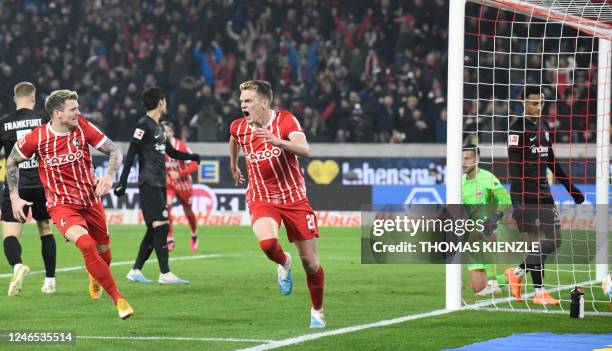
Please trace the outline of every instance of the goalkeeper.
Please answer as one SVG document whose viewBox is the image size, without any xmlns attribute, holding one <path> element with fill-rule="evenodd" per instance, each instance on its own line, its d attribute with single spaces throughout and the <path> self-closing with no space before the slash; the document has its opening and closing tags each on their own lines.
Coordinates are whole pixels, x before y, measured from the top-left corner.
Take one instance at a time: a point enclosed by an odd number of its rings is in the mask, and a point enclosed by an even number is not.
<svg viewBox="0 0 612 351">
<path fill-rule="evenodd" d="M 478 167 L 480 153 L 478 147 L 472 144 L 463 145 L 462 159 L 463 163 L 462 192 L 462 204 L 467 205 L 473 205 L 468 207 L 469 217 L 473 219 L 486 219 L 486 229 L 483 234 L 490 240 L 495 240 L 502 237 L 505 232 L 504 226 L 497 224 L 503 216 L 503 211 L 511 206 L 511 200 L 509 195 L 498 179 L 490 172 Z M 509 283 L 504 274 L 496 274 L 495 265 L 491 264 L 475 263 L 467 265 L 470 276 L 471 287 L 476 295 L 485 296 L 501 293 L 500 285 Z"/>
</svg>

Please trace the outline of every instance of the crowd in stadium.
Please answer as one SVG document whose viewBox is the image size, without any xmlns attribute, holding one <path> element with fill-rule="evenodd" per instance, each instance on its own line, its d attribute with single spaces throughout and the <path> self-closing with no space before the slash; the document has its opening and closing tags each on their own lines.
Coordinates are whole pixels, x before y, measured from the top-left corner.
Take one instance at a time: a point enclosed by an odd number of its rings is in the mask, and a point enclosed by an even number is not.
<svg viewBox="0 0 612 351">
<path fill-rule="evenodd" d="M 574 143 L 595 142 L 597 99 L 596 87 L 597 83 L 596 62 L 597 40 L 568 26 L 536 20 L 509 12 L 468 3 L 466 10 L 464 77 L 464 129 L 467 141 L 483 144 L 493 142 L 504 143 L 507 139 L 509 125 L 517 118 L 522 118 L 523 111 L 521 92 L 526 84 L 541 85 L 545 100 L 543 115 L 548 128 L 555 131 L 553 138 L 554 142 Z"/>
<path fill-rule="evenodd" d="M 291 110 L 300 119 L 311 141 L 346 142 L 439 142 L 445 141 L 445 96 L 447 17 L 447 4 L 443 1 L 398 1 L 394 0 L 362 1 L 333 0 L 329 1 L 261 0 L 257 1 L 217 0 L 212 1 L 146 0 L 52 1 L 25 0 L 0 3 L 0 113 L 5 114 L 13 110 L 12 89 L 16 82 L 27 80 L 36 84 L 41 97 L 60 87 L 79 91 L 81 111 L 117 141 L 128 140 L 130 128 L 143 113 L 139 94 L 146 86 L 159 85 L 167 92 L 170 118 L 178 127 L 180 136 L 189 141 L 227 141 L 230 120 L 240 116 L 237 88 L 240 82 L 252 79 L 264 79 L 274 83 L 275 105 Z"/>
<path fill-rule="evenodd" d="M 311 142 L 444 142 L 446 137 L 446 117 L 447 5 L 445 1 L 351 0 L 201 0 L 197 1 L 163 0 L 142 0 L 54 1 L 24 0 L 0 3 L 0 115 L 13 110 L 12 89 L 16 82 L 27 80 L 36 84 L 41 98 L 55 89 L 68 88 L 79 92 L 82 112 L 115 140 L 128 141 L 130 128 L 143 113 L 139 94 L 147 86 L 158 85 L 168 94 L 169 117 L 177 126 L 178 136 L 188 141 L 227 141 L 230 121 L 239 116 L 238 83 L 252 79 L 264 79 L 272 82 L 275 92 L 274 105 L 291 110 L 299 118 Z M 466 102 L 464 113 L 478 118 L 465 117 L 465 130 L 477 132 L 481 142 L 504 140 L 508 123 L 507 115 L 521 115 L 521 103 L 509 104 L 507 90 L 510 77 L 504 82 L 504 55 L 479 60 L 466 53 L 466 67 L 479 65 L 479 75 L 468 68 L 466 98 L 477 97 L 470 89 L 479 86 L 480 104 Z M 582 99 L 588 92 L 588 86 L 576 84 L 576 89 L 563 89 L 557 104 L 550 104 L 543 113 L 566 116 L 550 123 L 560 129 L 587 129 L 588 106 Z M 470 35 L 503 26 L 503 19 L 481 20 L 492 14 L 468 10 L 466 49 L 494 46 L 490 37 Z M 564 63 L 569 70 L 576 60 L 552 57 L 532 63 L 538 68 L 557 67 Z M 569 85 L 588 79 L 580 71 L 573 81 L 567 77 L 544 78 L 554 84 L 561 78 Z M 523 80 L 519 79 L 511 99 L 517 99 Z M 572 141 L 583 141 L 589 133 L 577 133 Z M 528 66 L 519 59 L 519 78 Z M 499 88 L 494 93 L 484 88 L 493 86 L 493 75 Z M 502 42 L 497 51 L 509 50 L 509 45 Z M 549 89 L 547 98 L 555 99 L 555 92 Z M 496 63 L 498 72 L 485 68 Z M 571 116 L 582 116 L 569 125 Z M 570 141 L 568 132 L 561 141 Z"/>
</svg>

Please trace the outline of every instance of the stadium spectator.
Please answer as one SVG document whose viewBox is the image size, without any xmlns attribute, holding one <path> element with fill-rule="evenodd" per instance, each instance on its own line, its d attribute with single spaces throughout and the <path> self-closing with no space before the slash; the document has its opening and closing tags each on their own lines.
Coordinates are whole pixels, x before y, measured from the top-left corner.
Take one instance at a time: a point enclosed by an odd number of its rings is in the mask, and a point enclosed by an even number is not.
<svg viewBox="0 0 612 351">
<path fill-rule="evenodd" d="M 352 109 L 360 102 L 365 116 L 371 116 L 378 133 L 370 141 L 397 142 L 397 126 L 388 123 L 388 115 L 397 116 L 407 97 L 413 96 L 418 99 L 410 111 L 419 110 L 423 121 L 432 129 L 428 135 L 419 133 L 401 142 L 445 142 L 443 108 L 446 103 L 447 20 L 449 4 L 440 0 L 377 1 L 373 3 L 347 0 L 323 1 L 260 0 L 261 12 L 249 11 L 246 1 L 143 1 L 87 0 L 80 2 L 63 1 L 1 2 L 0 11 L 0 116 L 11 112 L 11 89 L 17 81 L 36 79 L 39 100 L 61 86 L 71 86 L 83 96 L 83 109 L 87 116 L 98 116 L 101 129 L 117 140 L 130 140 L 120 122 L 136 123 L 131 117 L 141 115 L 143 111 L 133 111 L 138 92 L 150 86 L 159 86 L 168 92 L 168 111 L 185 141 L 200 141 L 201 128 L 189 129 L 191 119 L 207 108 L 197 97 L 205 85 L 210 87 L 215 112 L 220 115 L 221 131 L 226 130 L 234 116 L 224 116 L 218 107 L 238 99 L 236 88 L 239 82 L 262 78 L 272 83 L 277 96 L 275 103 L 300 115 L 307 107 L 325 123 L 315 128 L 320 134 L 311 140 L 325 141 L 368 142 L 355 137 L 347 138 L 344 132 L 346 113 L 335 113 L 347 97 Z M 557 84 L 557 92 L 548 91 L 549 97 L 576 101 L 564 114 L 583 120 L 571 124 L 582 131 L 559 133 L 559 137 L 576 142 L 593 139 L 586 121 L 593 122 L 593 101 L 586 100 L 595 87 L 587 85 L 588 71 L 581 70 L 572 76 L 569 72 L 588 65 L 584 60 L 547 55 L 543 59 L 534 54 L 525 62 L 517 55 L 483 55 L 478 62 L 469 50 L 492 47 L 493 39 L 486 36 L 467 35 L 466 40 L 466 66 L 479 65 L 482 69 L 465 70 L 466 81 L 480 83 L 465 86 L 465 99 L 481 98 L 480 115 L 472 128 L 484 139 L 504 142 L 508 121 L 499 128 L 493 117 L 521 116 L 522 106 L 513 101 L 502 114 L 491 106 L 494 100 L 519 99 L 519 90 L 506 88 L 509 82 L 520 82 L 525 79 L 524 68 L 503 75 L 507 67 L 560 68 L 542 75 L 542 84 Z M 499 31 L 510 30 L 495 11 L 474 6 L 467 7 L 466 32 L 487 34 L 497 22 Z M 537 47 L 513 38 L 516 52 L 536 53 Z M 556 122 L 554 104 L 549 104 L 543 115 L 548 116 L 550 126 Z M 500 41 L 494 49 L 499 53 L 510 52 L 510 41 Z M 227 133 L 221 132 L 202 140 L 226 141 Z M 383 100 L 387 95 L 395 103 L 381 115 Z M 483 68 L 495 62 L 495 71 Z M 564 41 L 560 50 L 571 50 Z M 579 41 L 580 48 L 591 43 Z M 177 119 L 187 113 L 184 122 Z M 493 18 L 488 22 L 477 18 Z M 494 90 L 491 83 L 500 84 Z"/>
<path fill-rule="evenodd" d="M 169 112 L 180 136 L 189 141 L 225 141 L 232 116 L 224 116 L 218 106 L 238 98 L 235 88 L 238 82 L 253 79 L 265 79 L 274 83 L 279 105 L 301 113 L 307 111 L 311 131 L 318 133 L 311 140 L 326 141 L 389 141 L 399 103 L 406 92 L 418 93 L 437 79 L 445 66 L 446 28 L 428 24 L 427 16 L 445 23 L 446 4 L 442 2 L 428 3 L 419 0 L 405 2 L 383 1 L 372 7 L 366 2 L 334 1 L 331 6 L 325 1 L 298 2 L 283 0 L 263 0 L 261 15 L 247 10 L 247 2 L 237 1 L 187 2 L 178 0 L 129 2 L 102 1 L 5 3 L 1 5 L 3 35 L 0 39 L 0 91 L 9 91 L 0 98 L 0 114 L 10 112 L 10 89 L 17 80 L 27 80 L 30 75 L 39 77 L 40 97 L 61 85 L 70 85 L 82 92 L 84 109 L 104 131 L 118 140 L 128 141 L 130 137 L 121 126 L 135 123 L 135 118 L 144 112 L 135 105 L 140 90 L 155 85 L 168 91 Z M 348 121 L 377 127 L 376 138 L 361 139 L 356 132 L 348 139 L 343 132 Z M 371 116 L 373 121 L 356 121 L 350 112 L 358 102 L 363 106 L 363 116 Z M 426 107 L 426 101 L 420 99 L 418 108 L 431 120 L 440 114 Z M 210 87 L 212 99 L 198 100 L 204 86 Z M 394 103 L 383 110 L 381 96 Z M 344 99 L 351 104 L 342 111 L 337 111 Z M 36 67 L 34 71 L 21 68 L 29 66 Z M 404 141 L 417 143 L 422 139 Z M 348 95 L 360 96 L 356 100 Z"/>
</svg>

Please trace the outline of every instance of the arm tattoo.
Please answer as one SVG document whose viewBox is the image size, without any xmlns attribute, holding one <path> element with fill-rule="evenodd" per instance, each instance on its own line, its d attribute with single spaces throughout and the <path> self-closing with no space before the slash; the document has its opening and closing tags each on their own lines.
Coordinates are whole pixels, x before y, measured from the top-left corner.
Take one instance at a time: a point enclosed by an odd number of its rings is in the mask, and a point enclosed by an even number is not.
<svg viewBox="0 0 612 351">
<path fill-rule="evenodd" d="M 114 177 L 122 161 L 122 154 L 120 150 L 113 141 L 107 138 L 103 145 L 100 146 L 98 150 L 104 154 L 109 155 L 109 161 L 107 173 L 109 176 Z"/>
<path fill-rule="evenodd" d="M 12 151 L 7 159 L 6 164 L 7 169 L 6 172 L 6 178 L 7 184 L 9 188 L 9 191 L 17 190 L 19 182 L 19 171 L 18 164 L 25 160 L 25 159 L 14 147 Z"/>
</svg>

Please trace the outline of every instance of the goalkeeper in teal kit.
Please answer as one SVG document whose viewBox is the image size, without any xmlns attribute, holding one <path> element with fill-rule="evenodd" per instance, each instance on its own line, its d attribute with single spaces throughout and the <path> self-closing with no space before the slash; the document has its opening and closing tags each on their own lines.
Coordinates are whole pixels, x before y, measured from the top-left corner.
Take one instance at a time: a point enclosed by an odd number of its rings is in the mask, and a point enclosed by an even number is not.
<svg viewBox="0 0 612 351">
<path fill-rule="evenodd" d="M 486 221 L 486 229 L 483 235 L 483 240 L 494 240 L 498 238 L 503 238 L 506 228 L 502 225 L 497 225 L 503 216 L 503 211 L 511 206 L 511 199 L 508 193 L 498 179 L 491 173 L 478 167 L 480 153 L 477 145 L 470 144 L 463 146 L 462 159 L 463 166 L 462 189 L 462 204 L 467 205 L 475 205 L 467 207 L 470 219 L 482 219 Z M 508 284 L 505 274 L 496 274 L 494 264 L 475 263 L 467 265 L 470 276 L 471 287 L 476 295 L 485 296 L 501 293 L 500 284 Z"/>
</svg>

